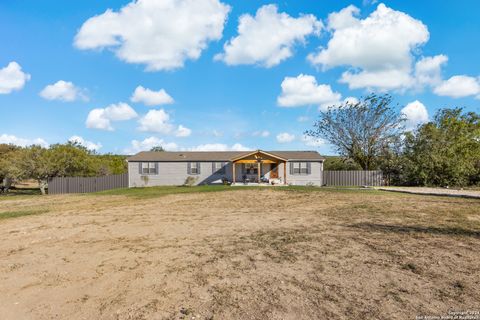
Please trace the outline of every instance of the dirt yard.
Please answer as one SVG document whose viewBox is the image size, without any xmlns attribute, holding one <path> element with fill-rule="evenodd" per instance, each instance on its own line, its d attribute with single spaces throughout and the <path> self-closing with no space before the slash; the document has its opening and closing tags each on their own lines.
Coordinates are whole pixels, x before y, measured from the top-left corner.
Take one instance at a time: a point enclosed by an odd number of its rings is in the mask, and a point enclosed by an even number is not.
<svg viewBox="0 0 480 320">
<path fill-rule="evenodd" d="M 422 196 L 375 191 L 293 190 L 279 188 L 179 194 L 143 198 L 120 195 L 37 196 L 0 198 L 0 213 L 9 218 L 0 219 L 0 318 L 8 319 L 413 319 L 417 316 L 447 315 L 449 311 L 480 311 L 480 200 Z"/>
</svg>

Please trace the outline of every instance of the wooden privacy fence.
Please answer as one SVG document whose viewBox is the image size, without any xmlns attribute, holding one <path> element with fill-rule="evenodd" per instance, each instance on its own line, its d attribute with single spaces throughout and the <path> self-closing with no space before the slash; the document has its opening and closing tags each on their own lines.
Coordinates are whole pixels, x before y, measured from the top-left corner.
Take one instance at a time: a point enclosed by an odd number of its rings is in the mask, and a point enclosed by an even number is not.
<svg viewBox="0 0 480 320">
<path fill-rule="evenodd" d="M 54 194 L 79 193 L 88 193 L 119 188 L 128 188 L 128 174 L 126 174 L 95 177 L 57 177 L 49 179 L 48 186 L 48 194 Z"/>
<path fill-rule="evenodd" d="M 382 171 L 323 171 L 323 184 L 329 186 L 381 186 L 385 185 Z"/>
</svg>

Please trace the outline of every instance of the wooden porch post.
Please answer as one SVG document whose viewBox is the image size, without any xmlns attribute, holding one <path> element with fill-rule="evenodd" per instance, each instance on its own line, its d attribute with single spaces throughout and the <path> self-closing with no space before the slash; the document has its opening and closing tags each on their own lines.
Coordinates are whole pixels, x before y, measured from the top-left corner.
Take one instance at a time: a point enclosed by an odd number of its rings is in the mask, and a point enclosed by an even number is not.
<svg viewBox="0 0 480 320">
<path fill-rule="evenodd" d="M 258 169 L 257 172 L 258 170 L 257 174 L 258 172 L 258 183 L 260 183 L 261 173 L 261 161 L 258 161 L 257 165 Z"/>
<path fill-rule="evenodd" d="M 236 170 L 235 166 L 236 168 L 236 163 L 234 162 L 232 162 L 233 174 L 233 184 L 237 183 L 236 182 Z"/>
<path fill-rule="evenodd" d="M 287 184 L 286 173 L 286 160 L 284 163 L 284 184 Z"/>
</svg>

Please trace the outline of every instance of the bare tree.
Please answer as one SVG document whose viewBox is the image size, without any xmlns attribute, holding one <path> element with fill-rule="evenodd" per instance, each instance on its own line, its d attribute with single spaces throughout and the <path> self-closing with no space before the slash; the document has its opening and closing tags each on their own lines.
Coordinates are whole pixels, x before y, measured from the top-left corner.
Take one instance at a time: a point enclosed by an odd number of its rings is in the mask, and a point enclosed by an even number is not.
<svg viewBox="0 0 480 320">
<path fill-rule="evenodd" d="M 305 133 L 310 136 L 327 140 L 330 144 L 334 146 L 340 155 L 350 158 L 359 164 L 363 169 L 368 170 L 376 168 L 378 158 L 403 132 L 403 125 L 404 118 L 395 108 L 391 106 L 392 98 L 389 94 L 383 95 L 372 94 L 355 103 L 345 102 L 341 105 L 329 107 L 327 111 L 320 113 L 319 119 L 315 122 L 313 130 L 309 130 Z"/>
</svg>

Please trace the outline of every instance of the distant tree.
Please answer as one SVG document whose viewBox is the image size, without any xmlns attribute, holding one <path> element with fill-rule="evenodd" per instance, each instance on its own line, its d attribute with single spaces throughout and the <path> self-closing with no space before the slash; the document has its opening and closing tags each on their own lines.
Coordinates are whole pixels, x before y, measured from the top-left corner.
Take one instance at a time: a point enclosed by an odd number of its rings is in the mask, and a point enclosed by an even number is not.
<svg viewBox="0 0 480 320">
<path fill-rule="evenodd" d="M 337 170 L 341 171 L 346 170 L 346 171 L 355 170 L 362 170 L 362 167 L 357 163 L 351 159 L 346 158 L 337 156 L 326 156 L 325 159 L 323 169 L 326 170 Z"/>
<path fill-rule="evenodd" d="M 163 152 L 166 150 L 161 146 L 155 146 L 151 148 L 150 151 L 153 152 Z"/>
<path fill-rule="evenodd" d="M 416 131 L 407 133 L 405 139 L 404 153 L 405 171 L 405 179 L 409 184 L 422 185 L 453 186 L 461 186 L 471 184 L 480 184 L 480 115 L 473 112 L 464 113 L 460 107 L 455 109 L 442 109 L 437 112 L 433 121 L 422 125 Z"/>
<path fill-rule="evenodd" d="M 335 147 L 339 155 L 351 159 L 360 165 L 363 169 L 368 170 L 377 168 L 379 163 L 379 158 L 383 150 L 389 147 L 397 137 L 401 135 L 403 128 L 402 124 L 404 119 L 391 104 L 393 98 L 389 95 L 381 95 L 371 94 L 356 103 L 345 102 L 337 106 L 330 106 L 327 111 L 320 112 L 319 118 L 314 125 L 314 129 L 306 132 L 307 135 L 317 138 L 322 138 L 326 140 Z"/>
</svg>

